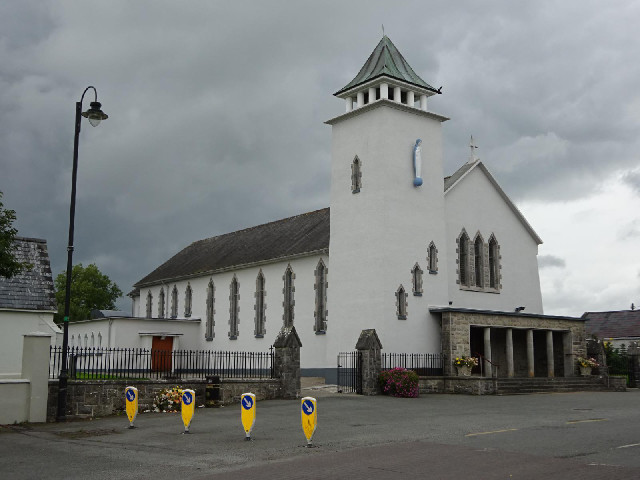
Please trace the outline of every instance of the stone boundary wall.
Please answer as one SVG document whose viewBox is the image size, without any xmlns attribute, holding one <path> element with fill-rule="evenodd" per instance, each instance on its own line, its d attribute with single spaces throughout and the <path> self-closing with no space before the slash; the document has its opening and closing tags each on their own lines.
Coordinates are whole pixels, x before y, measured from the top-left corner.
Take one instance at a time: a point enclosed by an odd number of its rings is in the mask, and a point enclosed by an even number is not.
<svg viewBox="0 0 640 480">
<path fill-rule="evenodd" d="M 176 386 L 192 389 L 196 392 L 196 406 L 205 405 L 206 380 L 92 380 L 68 380 L 67 414 L 68 418 L 89 418 L 107 416 L 125 411 L 125 404 L 124 391 L 127 386 L 133 386 L 137 388 L 139 393 L 139 411 L 151 410 L 154 398 L 163 389 Z M 280 379 L 221 379 L 221 401 L 224 406 L 239 402 L 241 393 L 251 392 L 256 395 L 257 400 L 263 400 L 281 398 L 282 394 L 282 388 Z M 57 406 L 58 380 L 49 380 L 49 386 L 47 412 L 47 421 L 55 421 Z"/>
<path fill-rule="evenodd" d="M 443 393 L 458 394 L 485 395 L 496 394 L 495 382 L 493 379 L 484 377 L 419 377 L 419 394 Z"/>
</svg>

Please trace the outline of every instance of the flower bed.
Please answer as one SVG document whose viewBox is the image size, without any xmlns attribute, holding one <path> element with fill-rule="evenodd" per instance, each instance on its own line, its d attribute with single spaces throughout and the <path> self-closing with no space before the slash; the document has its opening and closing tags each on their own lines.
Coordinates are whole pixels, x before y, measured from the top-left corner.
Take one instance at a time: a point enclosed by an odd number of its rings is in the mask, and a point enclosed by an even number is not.
<svg viewBox="0 0 640 480">
<path fill-rule="evenodd" d="M 419 391 L 419 378 L 416 372 L 402 368 L 397 367 L 389 370 L 382 371 L 379 376 L 378 379 L 383 395 L 384 394 L 396 397 L 413 398 L 418 397 Z"/>
</svg>

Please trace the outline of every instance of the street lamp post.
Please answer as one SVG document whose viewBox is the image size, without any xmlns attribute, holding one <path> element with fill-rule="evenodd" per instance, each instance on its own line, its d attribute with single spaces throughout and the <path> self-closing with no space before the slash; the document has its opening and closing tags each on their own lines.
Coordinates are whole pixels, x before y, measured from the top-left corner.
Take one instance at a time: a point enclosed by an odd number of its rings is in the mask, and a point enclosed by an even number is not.
<svg viewBox="0 0 640 480">
<path fill-rule="evenodd" d="M 103 120 L 109 118 L 101 109 L 101 105 L 97 100 L 97 91 L 92 85 L 85 89 L 79 102 L 76 102 L 75 129 L 72 176 L 72 183 L 70 211 L 67 269 L 66 274 L 65 308 L 64 312 L 62 358 L 59 379 L 58 400 L 56 420 L 59 422 L 66 420 L 66 405 L 68 373 L 67 357 L 68 343 L 68 327 L 70 311 L 70 304 L 72 273 L 72 265 L 74 233 L 75 207 L 79 136 L 81 128 L 81 118 L 82 116 L 88 119 L 90 124 L 95 127 Z M 90 108 L 86 112 L 82 112 L 82 102 L 86 93 L 89 89 L 93 89 L 94 93 L 94 101 L 90 103 Z"/>
</svg>

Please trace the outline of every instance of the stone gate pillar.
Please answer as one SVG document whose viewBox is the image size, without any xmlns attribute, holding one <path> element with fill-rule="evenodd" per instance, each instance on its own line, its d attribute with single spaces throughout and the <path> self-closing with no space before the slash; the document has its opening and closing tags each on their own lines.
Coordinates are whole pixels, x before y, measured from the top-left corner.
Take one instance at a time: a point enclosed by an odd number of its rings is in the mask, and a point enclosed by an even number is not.
<svg viewBox="0 0 640 480">
<path fill-rule="evenodd" d="M 291 327 L 283 327 L 280 331 L 273 345 L 274 349 L 274 360 L 273 358 L 274 377 L 280 378 L 283 398 L 288 399 L 294 399 L 299 397 L 301 392 L 300 369 L 300 349 L 302 345 L 294 326 Z"/>
<path fill-rule="evenodd" d="M 362 359 L 362 395 L 377 395 L 379 392 L 378 381 L 378 377 L 381 371 L 381 352 L 382 346 L 375 329 L 364 329 L 361 333 L 355 348 L 361 353 Z"/>
</svg>

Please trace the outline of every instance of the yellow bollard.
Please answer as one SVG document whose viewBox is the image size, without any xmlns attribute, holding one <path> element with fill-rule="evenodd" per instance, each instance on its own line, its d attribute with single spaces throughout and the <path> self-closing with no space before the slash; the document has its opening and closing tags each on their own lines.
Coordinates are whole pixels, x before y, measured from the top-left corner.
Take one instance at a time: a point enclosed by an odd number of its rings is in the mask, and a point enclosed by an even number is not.
<svg viewBox="0 0 640 480">
<path fill-rule="evenodd" d="M 194 414 L 195 404 L 195 390 L 185 389 L 182 394 L 181 401 L 181 413 L 185 429 L 183 433 L 187 434 L 191 432 L 189 432 L 189 427 Z"/>
<path fill-rule="evenodd" d="M 301 401 L 301 413 L 302 427 L 307 440 L 307 447 L 312 447 L 312 438 L 317 426 L 317 403 L 315 398 L 311 397 L 304 397 Z"/>
<path fill-rule="evenodd" d="M 256 408 L 255 395 L 252 393 L 243 393 L 241 396 L 241 419 L 245 432 L 246 436 L 246 440 L 251 440 L 251 432 L 253 427 L 255 423 L 256 415 Z"/>
<path fill-rule="evenodd" d="M 130 424 L 129 429 L 135 428 L 134 424 L 133 424 L 138 412 L 138 392 L 137 388 L 131 386 L 127 386 L 125 390 L 126 411 Z"/>
</svg>

